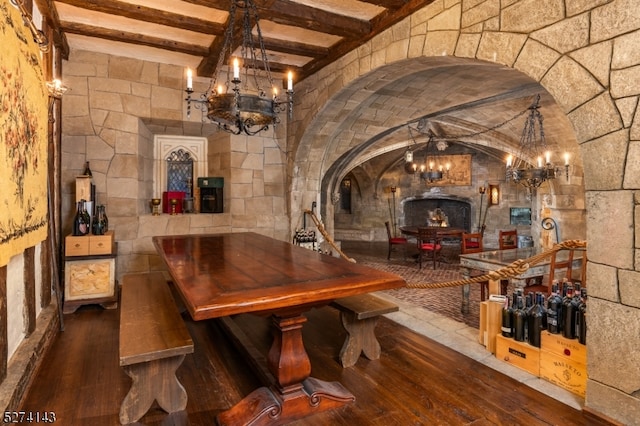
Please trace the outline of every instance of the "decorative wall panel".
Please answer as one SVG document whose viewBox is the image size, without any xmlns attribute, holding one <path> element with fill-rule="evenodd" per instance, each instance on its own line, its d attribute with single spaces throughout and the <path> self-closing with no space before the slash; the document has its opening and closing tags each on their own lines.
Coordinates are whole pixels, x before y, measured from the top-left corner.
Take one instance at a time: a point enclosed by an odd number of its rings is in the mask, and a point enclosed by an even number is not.
<svg viewBox="0 0 640 426">
<path fill-rule="evenodd" d="M 47 234 L 47 137 L 48 121 L 47 114 L 48 96 L 41 64 L 41 54 L 18 10 L 7 1 L 0 4 L 0 45 L 2 49 L 2 59 L 0 63 L 0 243 L 0 266 L 6 265 L 12 256 L 22 253 L 25 248 L 34 246 L 45 239 Z"/>
</svg>

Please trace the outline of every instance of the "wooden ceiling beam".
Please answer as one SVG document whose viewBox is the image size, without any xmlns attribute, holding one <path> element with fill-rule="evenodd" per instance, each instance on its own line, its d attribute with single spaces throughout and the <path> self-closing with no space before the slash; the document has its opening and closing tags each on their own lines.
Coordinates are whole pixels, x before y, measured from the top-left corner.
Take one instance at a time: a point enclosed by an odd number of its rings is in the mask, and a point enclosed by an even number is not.
<svg viewBox="0 0 640 426">
<path fill-rule="evenodd" d="M 406 0 L 360 0 L 360 1 L 389 9 L 398 9 L 404 6 L 407 2 Z"/>
<path fill-rule="evenodd" d="M 172 13 L 157 9 L 140 6 L 115 0 L 55 0 L 58 2 L 80 8 L 103 13 L 175 28 L 178 28 L 205 34 L 220 35 L 224 33 L 224 26 L 219 23 L 208 21 L 194 17 Z"/>
<path fill-rule="evenodd" d="M 330 50 L 325 47 L 290 41 L 265 37 L 262 38 L 266 49 L 283 53 L 296 55 L 314 58 L 320 56 L 326 56 Z M 257 39 L 253 41 L 257 43 Z"/>
<path fill-rule="evenodd" d="M 143 35 L 136 33 L 127 32 L 82 24 L 62 21 L 60 24 L 62 29 L 67 33 L 82 35 L 90 37 L 95 37 L 103 39 L 153 47 L 187 54 L 197 56 L 203 56 L 208 54 L 208 48 L 201 46 L 173 41 L 162 38 Z"/>
<path fill-rule="evenodd" d="M 268 9 L 258 6 L 258 13 L 261 20 L 267 20 L 281 24 L 303 28 L 347 38 L 361 38 L 371 31 L 371 24 L 367 21 L 333 13 L 317 8 L 312 7 L 286 0 L 275 0 Z"/>
</svg>

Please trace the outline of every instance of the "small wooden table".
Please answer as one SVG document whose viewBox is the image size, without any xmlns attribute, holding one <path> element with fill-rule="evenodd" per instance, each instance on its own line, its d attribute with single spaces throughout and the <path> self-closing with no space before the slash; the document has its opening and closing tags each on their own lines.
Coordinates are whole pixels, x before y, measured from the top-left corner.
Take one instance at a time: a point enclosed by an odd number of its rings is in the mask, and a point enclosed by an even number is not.
<svg viewBox="0 0 640 426">
<path fill-rule="evenodd" d="M 255 390 L 230 409 L 218 415 L 218 425 L 242 425 L 283 424 L 319 412 L 335 408 L 354 401 L 355 397 L 338 382 L 327 382 L 310 377 L 311 365 L 303 343 L 302 327 L 306 320 L 303 313 L 314 307 L 326 305 L 335 299 L 370 292 L 401 287 L 407 284 L 401 277 L 295 246 L 291 244 L 254 233 L 246 232 L 210 235 L 189 235 L 154 237 L 153 241 L 160 255 L 167 265 L 187 309 L 195 321 L 244 313 L 270 314 L 272 318 L 273 342 L 267 357 L 268 368 L 275 378 L 275 383 Z"/>
<path fill-rule="evenodd" d="M 494 271 L 509 265 L 515 261 L 521 259 L 526 259 L 542 252 L 542 248 L 525 247 L 527 248 L 521 248 L 502 250 L 493 250 L 475 253 L 460 255 L 460 266 L 463 279 L 469 279 L 471 270 L 479 270 L 485 272 Z M 522 274 L 510 279 L 516 288 L 524 289 L 527 279 L 548 274 L 551 261 L 549 256 L 537 264 L 532 266 Z M 461 313 L 469 313 L 469 304 L 470 284 L 465 284 L 462 288 L 462 300 Z M 580 251 L 574 252 L 573 268 L 580 268 L 582 261 L 582 255 Z M 566 260 L 566 251 L 560 250 L 557 255 L 557 260 L 560 261 Z"/>
</svg>

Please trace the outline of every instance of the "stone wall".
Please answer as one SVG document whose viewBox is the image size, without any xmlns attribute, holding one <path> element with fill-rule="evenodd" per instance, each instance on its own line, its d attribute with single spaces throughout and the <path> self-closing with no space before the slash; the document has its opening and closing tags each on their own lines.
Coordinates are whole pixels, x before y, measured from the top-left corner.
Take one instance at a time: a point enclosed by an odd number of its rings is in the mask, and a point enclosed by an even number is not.
<svg viewBox="0 0 640 426">
<path fill-rule="evenodd" d="M 449 56 L 500 64 L 520 71 L 540 83 L 554 98 L 572 125 L 577 142 L 571 147 L 573 158 L 582 158 L 585 194 L 577 194 L 570 188 L 555 188 L 555 192 L 541 195 L 548 207 L 569 206 L 566 223 L 586 217 L 589 254 L 589 320 L 587 408 L 625 424 L 635 424 L 640 416 L 640 356 L 636 348 L 640 331 L 640 240 L 638 228 L 640 198 L 635 194 L 640 186 L 639 148 L 640 130 L 638 107 L 640 72 L 640 19 L 637 0 L 514 0 L 506 2 L 495 0 L 476 1 L 442 0 L 432 3 L 298 85 L 296 91 L 310 94 L 300 100 L 287 144 L 295 147 L 296 157 L 291 175 L 292 191 L 291 215 L 299 217 L 301 207 L 314 200 L 322 200 L 327 229 L 333 228 L 332 186 L 322 184 L 330 165 L 351 148 L 367 138 L 367 125 L 352 122 L 353 105 L 360 105 L 377 86 L 404 73 L 393 66 L 401 62 L 404 67 L 420 67 L 423 58 Z M 411 118 L 410 104 L 397 105 L 396 113 Z M 389 117 L 387 109 L 367 113 L 371 117 Z M 331 170 L 337 179 L 348 170 Z M 574 172 L 570 180 L 581 179 L 582 171 Z"/>
<path fill-rule="evenodd" d="M 130 272 L 163 269 L 151 241 L 152 236 L 171 234 L 252 231 L 288 241 L 290 233 L 286 211 L 285 170 L 285 150 L 280 147 L 284 124 L 260 137 L 235 136 L 219 131 L 212 125 L 202 123 L 198 110 L 187 119 L 184 100 L 184 69 L 178 67 L 83 51 L 73 51 L 64 66 L 64 81 L 71 89 L 63 99 L 62 128 L 62 213 L 65 235 L 70 233 L 75 197 L 75 177 L 82 173 L 85 161 L 90 161 L 96 192 L 97 203 L 106 205 L 110 228 L 114 230 L 117 244 L 117 276 Z M 152 217 L 149 202 L 153 196 L 154 136 L 160 134 L 208 137 L 209 175 L 225 177 L 225 209 L 223 214 L 195 214 Z M 202 79 L 196 79 L 196 89 L 205 89 L 207 83 Z"/>
</svg>

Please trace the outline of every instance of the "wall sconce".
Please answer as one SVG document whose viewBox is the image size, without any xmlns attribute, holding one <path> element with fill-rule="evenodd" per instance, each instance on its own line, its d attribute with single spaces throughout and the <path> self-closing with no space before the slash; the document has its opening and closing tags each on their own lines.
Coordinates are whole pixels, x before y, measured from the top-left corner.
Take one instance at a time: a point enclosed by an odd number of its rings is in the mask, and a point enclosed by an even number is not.
<svg viewBox="0 0 640 426">
<path fill-rule="evenodd" d="M 68 89 L 68 87 L 64 86 L 59 79 L 54 79 L 54 80 L 46 83 L 49 95 L 49 122 L 53 123 L 55 121 L 53 117 L 53 107 L 56 99 L 60 99 Z"/>
<path fill-rule="evenodd" d="M 499 203 L 500 195 L 499 185 L 489 185 L 489 195 L 488 202 L 491 206 L 500 204 Z"/>
</svg>

